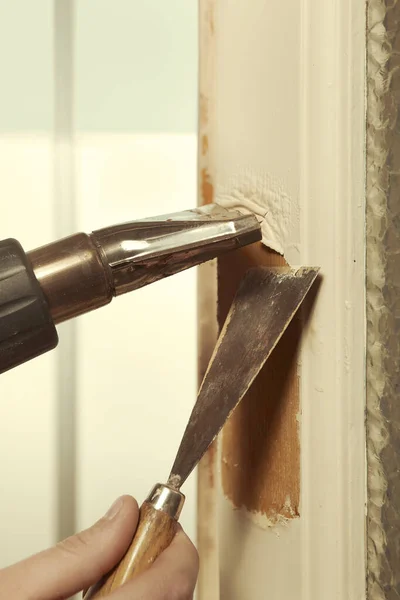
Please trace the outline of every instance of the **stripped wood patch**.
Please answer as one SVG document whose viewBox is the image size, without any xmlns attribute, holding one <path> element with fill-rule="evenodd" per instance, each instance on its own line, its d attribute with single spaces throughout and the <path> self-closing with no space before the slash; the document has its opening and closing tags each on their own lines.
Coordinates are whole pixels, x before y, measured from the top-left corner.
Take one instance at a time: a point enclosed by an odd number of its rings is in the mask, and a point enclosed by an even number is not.
<svg viewBox="0 0 400 600">
<path fill-rule="evenodd" d="M 299 513 L 300 487 L 300 450 L 298 424 L 299 412 L 299 395 L 297 371 L 297 348 L 300 336 L 300 322 L 296 317 L 250 389 L 225 426 L 223 432 L 221 473 L 223 490 L 236 508 L 244 507 L 252 513 L 257 513 L 266 517 L 265 523 L 272 524 L 297 517 Z M 250 267 L 257 265 L 284 266 L 286 261 L 279 255 L 268 250 L 259 243 L 225 256 L 219 260 L 218 279 L 219 298 L 218 313 L 219 325 L 223 325 L 241 278 Z"/>
</svg>

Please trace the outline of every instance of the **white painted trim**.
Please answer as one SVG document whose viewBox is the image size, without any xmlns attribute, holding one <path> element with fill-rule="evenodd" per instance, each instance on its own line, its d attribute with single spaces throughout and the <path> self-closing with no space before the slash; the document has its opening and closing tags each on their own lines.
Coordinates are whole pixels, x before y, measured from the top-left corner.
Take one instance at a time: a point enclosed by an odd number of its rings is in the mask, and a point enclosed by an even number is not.
<svg viewBox="0 0 400 600">
<path fill-rule="evenodd" d="M 303 342 L 301 362 L 301 438 L 302 456 L 300 517 L 285 526 L 262 530 L 242 511 L 235 511 L 221 493 L 219 524 L 220 598 L 232 600 L 360 600 L 365 597 L 365 446 L 364 418 L 365 402 L 365 317 L 364 262 L 365 168 L 364 164 L 365 68 L 365 8 L 362 2 L 343 0 L 289 0 L 283 4 L 280 0 L 235 1 L 221 0 L 216 5 L 214 32 L 216 87 L 212 118 L 215 126 L 210 169 L 217 192 L 226 194 L 244 184 L 249 194 L 274 181 L 291 201 L 290 239 L 285 254 L 289 263 L 321 265 L 323 280 Z"/>
<path fill-rule="evenodd" d="M 365 502 L 366 498 L 364 413 L 365 409 L 365 136 L 365 6 L 359 2 L 303 0 L 301 74 L 302 105 L 301 132 L 301 263 L 321 264 L 323 280 L 309 329 L 304 338 L 301 378 L 302 416 L 302 505 L 302 599 L 335 598 L 354 600 L 365 597 Z"/>
</svg>

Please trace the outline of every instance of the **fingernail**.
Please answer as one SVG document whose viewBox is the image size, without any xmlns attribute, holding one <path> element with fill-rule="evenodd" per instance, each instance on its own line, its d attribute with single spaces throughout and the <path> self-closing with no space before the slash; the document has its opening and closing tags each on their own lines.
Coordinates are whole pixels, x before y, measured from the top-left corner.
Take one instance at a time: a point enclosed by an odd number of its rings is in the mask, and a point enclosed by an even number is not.
<svg viewBox="0 0 400 600">
<path fill-rule="evenodd" d="M 112 519 L 118 514 L 122 507 L 123 503 L 123 499 L 124 498 L 120 497 L 113 503 L 105 515 L 105 519 L 106 518 L 110 520 Z"/>
</svg>

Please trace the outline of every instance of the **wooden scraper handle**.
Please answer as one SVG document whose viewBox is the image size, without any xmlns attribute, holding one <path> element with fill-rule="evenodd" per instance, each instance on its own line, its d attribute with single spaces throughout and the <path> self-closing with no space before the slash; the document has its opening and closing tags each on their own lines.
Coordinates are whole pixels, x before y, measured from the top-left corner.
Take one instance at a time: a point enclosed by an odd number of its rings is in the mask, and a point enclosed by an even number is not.
<svg viewBox="0 0 400 600">
<path fill-rule="evenodd" d="M 170 544 L 175 536 L 177 523 L 186 497 L 180 492 L 164 484 L 156 484 L 140 509 L 139 521 L 135 535 L 126 553 L 118 565 L 100 581 L 89 589 L 84 595 L 84 600 L 92 600 L 105 597 L 150 567 L 156 559 Z"/>
</svg>

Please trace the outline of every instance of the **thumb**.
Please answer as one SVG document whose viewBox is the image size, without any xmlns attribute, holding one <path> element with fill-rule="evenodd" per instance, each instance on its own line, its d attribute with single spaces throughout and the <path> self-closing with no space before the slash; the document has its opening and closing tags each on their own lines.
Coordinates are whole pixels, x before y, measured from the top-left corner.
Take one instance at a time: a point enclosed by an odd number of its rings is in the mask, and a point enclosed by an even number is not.
<svg viewBox="0 0 400 600">
<path fill-rule="evenodd" d="M 90 528 L 61 542 L 52 548 L 3 570 L 0 579 L 0 598 L 7 597 L 17 600 L 61 600 L 89 587 L 96 582 L 114 566 L 125 553 L 134 534 L 138 519 L 138 507 L 136 502 L 131 496 L 123 496 L 116 501 L 103 518 Z"/>
</svg>

